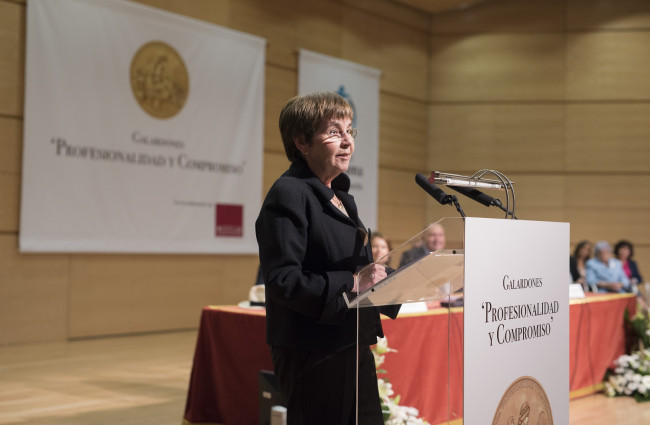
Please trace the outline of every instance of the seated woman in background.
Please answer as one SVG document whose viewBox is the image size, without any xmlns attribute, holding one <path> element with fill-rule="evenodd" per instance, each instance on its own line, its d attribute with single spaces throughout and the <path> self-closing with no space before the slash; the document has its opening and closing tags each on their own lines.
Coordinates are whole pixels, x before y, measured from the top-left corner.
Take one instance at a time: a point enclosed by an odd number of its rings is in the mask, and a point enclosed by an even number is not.
<svg viewBox="0 0 650 425">
<path fill-rule="evenodd" d="M 615 257 L 622 263 L 623 269 L 626 275 L 634 285 L 643 281 L 638 269 L 637 263 L 632 259 L 634 252 L 633 246 L 628 240 L 621 240 L 615 245 L 614 252 Z"/>
<path fill-rule="evenodd" d="M 591 257 L 591 251 L 592 247 L 590 242 L 586 240 L 583 240 L 576 245 L 573 255 L 570 258 L 570 270 L 573 282 L 580 283 L 586 288 L 587 281 L 586 280 L 586 263 Z"/>
<path fill-rule="evenodd" d="M 390 260 L 390 256 L 388 255 L 392 249 L 391 243 L 382 233 L 378 232 L 373 232 L 370 243 L 371 243 L 371 246 L 373 258 L 377 264 L 380 264 L 385 266 L 389 266 Z"/>
</svg>

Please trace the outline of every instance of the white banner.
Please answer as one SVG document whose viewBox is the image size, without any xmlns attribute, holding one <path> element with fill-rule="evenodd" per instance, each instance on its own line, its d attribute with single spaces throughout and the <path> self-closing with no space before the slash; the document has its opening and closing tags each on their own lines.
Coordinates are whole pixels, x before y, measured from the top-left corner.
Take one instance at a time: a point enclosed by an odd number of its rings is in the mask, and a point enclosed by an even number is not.
<svg viewBox="0 0 650 425">
<path fill-rule="evenodd" d="M 225 28 L 122 0 L 30 0 L 27 4 L 27 32 L 24 143 L 20 243 L 20 251 L 204 253 L 257 253 L 254 224 L 261 202 L 262 180 L 265 40 Z"/>
<path fill-rule="evenodd" d="M 569 424 L 569 300 L 567 295 L 569 260 L 565 250 L 569 243 L 569 223 L 560 223 L 474 218 L 467 218 L 465 230 L 464 346 L 464 410 L 463 421 L 464 425 L 557 424 Z"/>
<path fill-rule="evenodd" d="M 351 193 L 355 198 L 361 219 L 367 227 L 375 230 L 377 225 L 378 189 L 379 106 L 379 86 L 380 70 L 351 62 L 301 49 L 299 55 L 299 68 L 298 91 L 300 95 L 321 91 L 337 92 L 350 103 L 354 111 L 353 127 L 358 128 L 359 133 L 355 141 L 355 151 L 347 173 L 351 180 Z"/>
</svg>

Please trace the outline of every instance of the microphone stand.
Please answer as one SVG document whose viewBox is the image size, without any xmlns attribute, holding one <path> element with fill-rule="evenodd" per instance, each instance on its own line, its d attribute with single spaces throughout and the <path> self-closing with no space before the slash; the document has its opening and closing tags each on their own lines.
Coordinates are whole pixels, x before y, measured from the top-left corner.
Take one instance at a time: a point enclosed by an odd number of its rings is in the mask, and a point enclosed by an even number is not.
<svg viewBox="0 0 650 425">
<path fill-rule="evenodd" d="M 451 195 L 451 200 L 453 204 L 456 208 L 457 210 L 460 214 L 462 218 L 465 218 L 466 216 L 459 202 L 457 197 L 455 195 Z"/>
<path fill-rule="evenodd" d="M 500 209 L 506 213 L 506 218 L 509 214 L 513 219 L 518 219 L 514 214 L 512 211 L 510 211 L 503 206 L 500 200 L 495 198 L 494 206 L 496 206 Z"/>
<path fill-rule="evenodd" d="M 471 176 L 471 179 L 479 179 L 486 174 L 491 174 L 497 177 L 501 182 L 506 193 L 506 204 L 505 208 L 497 198 L 495 204 L 495 205 L 505 212 L 506 220 L 509 216 L 513 219 L 518 219 L 515 215 L 515 192 L 513 184 L 504 174 L 496 170 L 486 169 L 482 169 Z M 512 209 L 510 209 L 510 205 L 512 202 Z"/>
</svg>

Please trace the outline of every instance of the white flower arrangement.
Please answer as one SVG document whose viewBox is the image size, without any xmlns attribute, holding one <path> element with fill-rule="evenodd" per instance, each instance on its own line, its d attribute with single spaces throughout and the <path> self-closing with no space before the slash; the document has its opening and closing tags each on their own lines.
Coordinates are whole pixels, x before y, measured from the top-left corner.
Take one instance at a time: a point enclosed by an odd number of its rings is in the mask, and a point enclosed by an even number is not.
<svg viewBox="0 0 650 425">
<path fill-rule="evenodd" d="M 372 352 L 374 357 L 378 378 L 378 385 L 385 425 L 428 425 L 428 422 L 419 417 L 419 410 L 413 407 L 403 406 L 399 405 L 400 399 L 399 395 L 395 396 L 391 383 L 384 377 L 378 377 L 381 375 L 386 375 L 386 371 L 379 367 L 385 362 L 385 354 L 398 351 L 388 347 L 387 338 L 379 338 L 377 345 L 372 348 Z"/>
<path fill-rule="evenodd" d="M 607 395 L 612 397 L 622 395 L 632 396 L 639 402 L 646 401 L 650 401 L 650 349 L 643 349 L 628 355 L 621 355 L 614 363 L 616 368 L 609 375 L 605 383 L 605 390 Z"/>
</svg>

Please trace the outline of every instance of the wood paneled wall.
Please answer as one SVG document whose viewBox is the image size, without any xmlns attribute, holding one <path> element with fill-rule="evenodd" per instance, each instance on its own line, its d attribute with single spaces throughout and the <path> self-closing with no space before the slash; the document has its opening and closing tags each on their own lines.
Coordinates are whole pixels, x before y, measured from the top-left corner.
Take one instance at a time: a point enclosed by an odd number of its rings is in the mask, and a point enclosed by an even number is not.
<svg viewBox="0 0 650 425">
<path fill-rule="evenodd" d="M 639 0 L 537 0 L 531 1 L 491 0 L 462 11 L 434 15 L 431 24 L 431 39 L 429 101 L 429 162 L 432 168 L 470 174 L 484 168 L 500 170 L 516 182 L 517 214 L 521 219 L 566 221 L 571 223 L 572 247 L 580 240 L 606 240 L 613 244 L 622 238 L 635 243 L 635 256 L 646 279 L 650 279 L 650 81 L 647 71 L 650 67 L 650 2 Z M 454 212 L 428 202 L 428 216 L 432 218 Z M 489 216 L 491 212 L 466 200 L 468 212 Z"/>
<path fill-rule="evenodd" d="M 635 242 L 642 272 L 650 275 L 650 139 L 650 80 L 645 76 L 650 60 L 650 5 L 645 0 L 529 0 L 487 0 L 469 9 L 429 16 L 387 0 L 136 0 L 144 4 L 267 38 L 264 181 L 265 192 L 287 165 L 277 128 L 277 118 L 282 104 L 297 92 L 297 50 L 305 48 L 381 69 L 378 227 L 398 244 L 422 229 L 427 221 L 457 214 L 452 208 L 435 205 L 413 182 L 414 173 L 434 169 L 465 174 L 485 167 L 500 170 L 517 182 L 517 214 L 524 219 L 571 221 L 572 243 L 585 238 L 593 240 L 627 238 Z M 18 249 L 25 45 L 25 0 L 0 0 L 0 344 L 197 327 L 201 307 L 207 304 L 227 304 L 245 300 L 256 276 L 257 256 L 19 254 Z M 501 213 L 463 200 L 467 215 L 502 217 Z"/>
<path fill-rule="evenodd" d="M 130 255 L 18 254 L 25 46 L 25 0 L 0 0 L 0 344 L 167 330 L 197 327 L 201 308 L 209 304 L 231 304 L 247 299 L 249 289 L 255 280 L 258 262 L 257 255 Z M 427 130 L 427 70 L 429 35 L 429 16 L 386 0 L 305 0 L 136 0 L 141 3 L 267 38 L 265 124 L 264 191 L 288 166 L 277 128 L 278 113 L 286 100 L 297 94 L 297 51 L 303 48 L 350 60 L 381 69 L 381 129 L 379 223 L 383 231 L 399 240 L 420 231 L 425 219 L 425 196 L 410 183 L 415 172 L 426 168 Z"/>
</svg>

